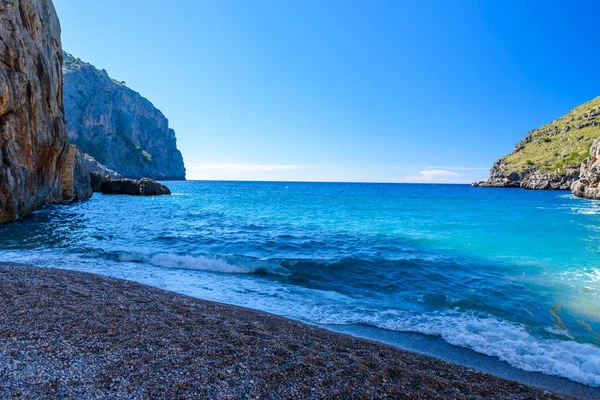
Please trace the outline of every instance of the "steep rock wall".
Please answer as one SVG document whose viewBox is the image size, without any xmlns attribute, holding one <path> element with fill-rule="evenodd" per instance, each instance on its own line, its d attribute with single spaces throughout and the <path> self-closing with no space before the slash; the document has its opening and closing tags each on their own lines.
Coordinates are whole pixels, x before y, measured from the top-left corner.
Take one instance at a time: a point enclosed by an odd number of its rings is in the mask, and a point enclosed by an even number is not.
<svg viewBox="0 0 600 400">
<path fill-rule="evenodd" d="M 70 140 L 85 152 L 110 169 L 128 178 L 138 179 L 144 177 L 162 180 L 185 180 L 185 170 L 182 156 L 177 147 L 175 132 L 169 128 L 167 119 L 152 103 L 125 85 L 110 78 L 106 71 L 99 70 L 92 65 L 65 53 L 64 71 L 65 97 L 65 112 Z"/>
<path fill-rule="evenodd" d="M 61 167 L 68 148 L 68 140 L 64 123 L 62 89 L 60 24 L 51 0 L 0 0 L 0 223 L 12 221 L 38 208 L 45 203 L 62 201 Z"/>
<path fill-rule="evenodd" d="M 74 145 L 70 145 L 66 158 L 62 166 L 62 179 L 63 199 L 66 201 L 74 201 L 91 197 L 93 193 L 92 189 L 90 173 L 88 169 L 84 153 Z"/>
</svg>

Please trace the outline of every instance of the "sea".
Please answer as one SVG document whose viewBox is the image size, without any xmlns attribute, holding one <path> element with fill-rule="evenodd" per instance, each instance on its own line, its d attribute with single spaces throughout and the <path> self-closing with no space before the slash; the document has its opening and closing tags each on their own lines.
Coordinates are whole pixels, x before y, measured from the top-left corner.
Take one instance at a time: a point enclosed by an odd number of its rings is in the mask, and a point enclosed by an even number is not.
<svg viewBox="0 0 600 400">
<path fill-rule="evenodd" d="M 429 352 L 441 357 L 455 349 L 491 359 L 515 369 L 563 378 L 594 388 L 600 387 L 600 209 L 598 201 L 576 198 L 566 191 L 529 191 L 517 189 L 473 188 L 467 185 L 190 181 L 166 183 L 172 191 L 172 196 L 140 197 L 95 194 L 91 199 L 67 205 L 49 205 L 15 223 L 0 227 L 0 262 L 14 262 L 84 271 L 131 280 L 200 298 L 261 310 L 326 328 L 401 345 L 403 336 L 431 339 L 444 346 L 429 346 Z"/>
</svg>

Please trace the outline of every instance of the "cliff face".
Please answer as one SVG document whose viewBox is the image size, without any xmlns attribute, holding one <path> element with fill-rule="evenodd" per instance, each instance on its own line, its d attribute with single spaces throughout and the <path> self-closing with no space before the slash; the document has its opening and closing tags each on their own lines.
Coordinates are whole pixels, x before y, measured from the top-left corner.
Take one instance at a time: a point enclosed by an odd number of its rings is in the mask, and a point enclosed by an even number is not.
<svg viewBox="0 0 600 400">
<path fill-rule="evenodd" d="M 76 144 L 85 152 L 110 169 L 115 171 L 128 178 L 138 179 L 144 177 L 162 180 L 185 180 L 185 170 L 182 156 L 176 145 L 175 132 L 168 127 L 168 121 L 163 114 L 141 95 L 109 77 L 106 72 L 65 53 L 64 71 L 65 112 L 69 137 L 72 143 Z"/>
<path fill-rule="evenodd" d="M 65 161 L 62 166 L 62 179 L 63 199 L 67 201 L 74 201 L 86 198 L 91 197 L 93 193 L 92 190 L 91 179 L 86 162 L 84 153 L 74 145 L 70 145 Z"/>
<path fill-rule="evenodd" d="M 506 187 L 518 187 L 528 189 L 554 189 L 567 190 L 571 188 L 572 183 L 579 178 L 581 162 L 588 156 L 593 141 L 600 136 L 600 96 L 572 110 L 564 116 L 528 133 L 523 140 L 516 144 L 513 152 L 497 161 L 491 169 L 489 179 L 483 182 L 475 183 L 474 186 Z"/>
<path fill-rule="evenodd" d="M 590 156 L 582 162 L 580 174 L 580 179 L 574 182 L 571 188 L 573 192 L 576 196 L 594 199 L 600 199 L 600 138 L 595 140 L 590 150 Z"/>
<path fill-rule="evenodd" d="M 67 154 L 69 145 L 64 122 L 61 66 L 62 58 L 59 21 L 51 0 L 0 0 L 0 223 L 12 221 L 34 210 L 47 202 L 58 202 L 63 200 L 62 167 Z"/>
</svg>

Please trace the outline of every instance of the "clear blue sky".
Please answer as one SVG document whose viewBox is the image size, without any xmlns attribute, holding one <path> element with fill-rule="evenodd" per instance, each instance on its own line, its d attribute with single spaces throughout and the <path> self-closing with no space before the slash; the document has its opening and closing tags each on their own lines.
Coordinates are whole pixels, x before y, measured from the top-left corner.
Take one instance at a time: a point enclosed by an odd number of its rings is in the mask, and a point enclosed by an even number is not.
<svg viewBox="0 0 600 400">
<path fill-rule="evenodd" d="M 54 0 L 62 24 L 64 49 L 97 66 L 151 100 L 168 117 L 177 134 L 190 179 L 225 179 L 406 182 L 410 181 L 466 182 L 485 178 L 492 163 L 511 149 L 528 131 L 566 113 L 575 106 L 600 95 L 599 1 L 372 1 L 136 0 Z"/>
</svg>

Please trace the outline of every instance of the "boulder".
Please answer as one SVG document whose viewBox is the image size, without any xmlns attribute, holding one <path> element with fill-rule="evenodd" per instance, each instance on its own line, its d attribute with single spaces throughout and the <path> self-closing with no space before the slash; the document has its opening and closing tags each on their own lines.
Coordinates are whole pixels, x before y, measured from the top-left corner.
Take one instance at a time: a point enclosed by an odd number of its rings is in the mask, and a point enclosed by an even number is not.
<svg viewBox="0 0 600 400">
<path fill-rule="evenodd" d="M 108 168 L 99 162 L 94 158 L 88 154 L 84 154 L 84 160 L 89 172 L 90 179 L 91 179 L 92 190 L 95 192 L 100 192 L 101 185 L 105 182 L 109 182 L 116 179 L 121 179 L 123 178 L 120 174 L 115 171 Z"/>
<path fill-rule="evenodd" d="M 141 196 L 170 195 L 171 193 L 167 186 L 148 178 L 143 178 L 140 180 L 134 180 L 125 178 L 123 179 L 119 179 L 103 182 L 100 187 L 101 194 L 119 194 Z"/>
</svg>

